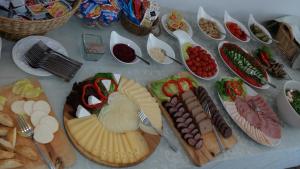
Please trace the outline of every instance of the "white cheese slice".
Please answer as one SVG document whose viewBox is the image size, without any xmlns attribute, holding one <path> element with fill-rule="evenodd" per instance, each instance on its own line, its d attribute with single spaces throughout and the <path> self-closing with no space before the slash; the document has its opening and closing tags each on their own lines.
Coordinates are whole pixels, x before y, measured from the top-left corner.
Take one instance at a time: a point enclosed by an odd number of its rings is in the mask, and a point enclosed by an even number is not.
<svg viewBox="0 0 300 169">
<path fill-rule="evenodd" d="M 29 116 L 31 116 L 31 115 L 33 112 L 33 104 L 36 102 L 32 100 L 28 100 L 30 101 L 26 101 L 24 104 L 24 109 L 25 113 Z"/>
<path fill-rule="evenodd" d="M 42 118 L 41 118 L 37 127 L 40 125 L 46 125 L 52 133 L 56 133 L 54 132 L 58 131 L 59 127 L 59 125 L 57 121 L 54 117 L 50 116 L 46 116 Z"/>
<path fill-rule="evenodd" d="M 33 104 L 33 112 L 38 111 L 42 111 L 46 113 L 47 114 L 49 114 L 51 110 L 51 108 L 48 102 L 43 100 L 40 100 L 36 102 Z"/>
<path fill-rule="evenodd" d="M 94 96 L 92 95 L 88 97 L 88 104 L 90 105 L 94 105 L 102 102 L 97 98 Z"/>
<path fill-rule="evenodd" d="M 105 87 L 107 91 L 109 91 L 111 84 L 111 80 L 103 80 L 101 81 L 104 86 Z"/>
<path fill-rule="evenodd" d="M 115 80 L 117 84 L 119 84 L 121 76 L 121 74 L 115 73 L 113 75 Z"/>
<path fill-rule="evenodd" d="M 51 142 L 54 138 L 54 136 L 50 130 L 46 125 L 40 125 L 40 126 L 35 128 L 34 130 L 34 134 L 33 138 L 38 142 L 42 144 L 46 144 Z"/>
<path fill-rule="evenodd" d="M 23 100 L 19 100 L 14 102 L 11 104 L 11 109 L 14 113 L 19 114 L 25 113 L 24 112 L 24 105 L 25 101 Z"/>
<path fill-rule="evenodd" d="M 48 115 L 48 114 L 43 111 L 34 111 L 31 115 L 31 117 L 30 117 L 32 125 L 37 126 L 42 118 Z"/>
<path fill-rule="evenodd" d="M 89 116 L 92 114 L 82 106 L 80 105 L 78 105 L 76 113 L 77 118 L 79 118 Z"/>
</svg>

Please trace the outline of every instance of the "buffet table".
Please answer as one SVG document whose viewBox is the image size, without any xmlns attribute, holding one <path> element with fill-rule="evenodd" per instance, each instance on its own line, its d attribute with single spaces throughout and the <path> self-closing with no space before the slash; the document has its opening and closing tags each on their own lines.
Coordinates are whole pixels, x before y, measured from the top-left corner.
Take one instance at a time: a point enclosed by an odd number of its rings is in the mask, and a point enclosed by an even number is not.
<svg viewBox="0 0 300 169">
<path fill-rule="evenodd" d="M 85 28 L 77 18 L 73 17 L 67 24 L 60 28 L 45 35 L 52 38 L 64 45 L 68 52 L 69 56 L 79 61 L 84 63 L 81 69 L 76 75 L 71 82 L 68 83 L 54 76 L 39 79 L 51 104 L 56 112 L 62 126 L 62 112 L 66 97 L 71 89 L 74 82 L 83 80 L 87 77 L 94 75 L 97 72 L 118 72 L 145 85 L 154 80 L 161 79 L 186 69 L 175 63 L 168 65 L 160 65 L 153 61 L 147 54 L 146 50 L 147 36 L 140 37 L 130 34 L 117 23 L 110 26 L 97 29 Z M 220 71 L 216 79 L 208 81 L 200 80 L 201 85 L 205 86 L 220 110 L 233 129 L 233 131 L 237 138 L 238 142 L 233 148 L 218 156 L 212 161 L 200 168 L 209 169 L 223 169 L 227 168 L 234 169 L 263 169 L 267 168 L 274 169 L 280 169 L 300 165 L 300 130 L 290 127 L 283 123 L 282 138 L 281 144 L 277 147 L 273 148 L 269 148 L 258 144 L 248 137 L 230 118 L 226 113 L 219 100 L 214 85 L 216 80 L 224 76 L 232 76 L 232 74 L 221 60 L 217 51 L 217 42 L 206 39 L 200 32 L 195 22 L 196 18 L 195 14 L 184 13 L 184 15 L 192 26 L 194 33 L 193 40 L 210 50 L 216 58 L 219 65 Z M 166 142 L 162 140 L 159 146 L 149 158 L 140 164 L 130 168 L 153 169 L 173 169 L 196 168 L 189 159 L 176 138 L 164 120 L 164 132 L 167 137 L 174 142 L 179 149 L 177 153 L 170 150 Z M 109 49 L 109 43 L 110 33 L 113 29 L 120 34 L 133 40 L 141 47 L 143 53 L 143 57 L 150 61 L 151 66 L 147 66 L 142 62 L 132 65 L 126 65 L 118 63 L 111 55 Z M 0 85 L 8 84 L 18 79 L 30 76 L 16 67 L 11 57 L 11 53 L 14 43 L 3 39 L 2 57 L 0 61 Z M 97 62 L 89 62 L 83 60 L 82 53 L 81 35 L 83 32 L 90 33 L 96 33 L 101 35 L 106 45 L 106 51 L 102 58 Z M 279 80 L 272 78 L 272 82 L 277 85 L 277 89 L 270 88 L 267 90 L 255 90 L 259 93 L 264 96 L 273 107 L 276 113 L 275 99 L 286 80 Z M 76 151 L 77 157 L 77 161 L 71 169 L 87 169 L 108 168 L 97 164 L 88 160 Z M 176 39 L 168 35 L 163 31 L 159 38 L 170 44 L 175 51 L 177 59 L 179 56 L 179 50 L 178 43 Z M 238 44 L 250 51 L 254 50 L 260 45 L 252 40 L 250 43 Z M 287 73 L 295 80 L 300 81 L 299 72 L 286 67 Z M 277 60 L 286 64 L 276 52 Z M 227 37 L 227 40 L 234 41 Z M 162 13 L 167 12 L 164 9 Z M 219 18 L 220 22 L 223 19 Z"/>
</svg>

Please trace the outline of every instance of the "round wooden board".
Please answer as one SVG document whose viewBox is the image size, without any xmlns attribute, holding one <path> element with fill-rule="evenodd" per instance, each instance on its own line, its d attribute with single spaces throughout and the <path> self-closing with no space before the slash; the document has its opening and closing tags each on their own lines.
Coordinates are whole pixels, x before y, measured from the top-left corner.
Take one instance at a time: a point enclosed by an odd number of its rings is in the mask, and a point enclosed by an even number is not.
<svg viewBox="0 0 300 169">
<path fill-rule="evenodd" d="M 101 164 L 112 167 L 126 167 L 133 166 L 143 161 L 149 157 L 155 150 L 158 145 L 159 145 L 160 140 L 160 136 L 158 135 L 152 135 L 144 132 L 140 130 L 140 131 L 142 135 L 145 139 L 149 147 L 149 153 L 140 160 L 132 163 L 123 164 L 117 163 L 111 163 L 102 160 L 85 150 L 82 146 L 81 147 L 70 133 L 69 129 L 66 124 L 68 121 L 74 118 L 74 117 L 69 113 L 73 111 L 71 107 L 69 105 L 65 104 L 63 112 L 63 116 L 64 120 L 63 119 L 65 130 L 66 128 L 66 132 L 74 146 L 78 149 L 81 154 L 91 160 L 100 164 Z"/>
</svg>

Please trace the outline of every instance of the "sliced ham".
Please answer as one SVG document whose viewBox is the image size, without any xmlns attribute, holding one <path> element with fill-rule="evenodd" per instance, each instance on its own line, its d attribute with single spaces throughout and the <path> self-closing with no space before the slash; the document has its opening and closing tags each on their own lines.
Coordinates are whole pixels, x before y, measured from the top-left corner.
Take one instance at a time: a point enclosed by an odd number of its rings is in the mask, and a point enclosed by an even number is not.
<svg viewBox="0 0 300 169">
<path fill-rule="evenodd" d="M 237 97 L 236 101 L 235 99 L 235 104 L 239 114 L 247 120 L 250 124 L 252 126 L 262 131 L 266 136 L 277 139 L 281 138 L 281 127 L 277 116 L 273 111 L 269 105 L 267 103 L 261 96 L 257 95 L 258 96 L 246 96 L 245 98 L 241 97 Z M 255 110 L 255 106 L 259 108 L 260 111 Z"/>
</svg>

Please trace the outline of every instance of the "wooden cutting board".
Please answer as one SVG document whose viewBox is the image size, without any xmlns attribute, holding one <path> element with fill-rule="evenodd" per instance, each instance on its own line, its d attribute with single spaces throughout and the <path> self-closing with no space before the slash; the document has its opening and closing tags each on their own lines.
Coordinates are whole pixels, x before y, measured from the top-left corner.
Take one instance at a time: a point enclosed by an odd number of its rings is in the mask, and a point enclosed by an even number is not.
<svg viewBox="0 0 300 169">
<path fill-rule="evenodd" d="M 179 140 L 189 157 L 195 165 L 200 166 L 204 165 L 205 164 L 214 159 L 217 155 L 221 153 L 221 151 L 218 144 L 216 136 L 214 132 L 210 132 L 203 135 L 202 136 L 204 143 L 203 141 L 203 146 L 198 150 L 197 150 L 192 147 L 188 145 L 184 139 L 182 139 L 181 135 L 176 128 L 172 119 L 169 114 L 164 107 L 163 107 L 158 98 L 156 98 L 160 105 L 160 107 L 164 116 L 170 127 L 173 131 Z M 225 149 L 229 149 L 234 146 L 237 142 L 237 140 L 233 133 L 232 136 L 226 139 L 220 134 L 219 134 Z M 149 84 L 148 87 L 149 91 L 154 97 L 156 96 L 152 93 L 151 93 L 150 86 Z"/>
<path fill-rule="evenodd" d="M 39 144 L 43 151 L 52 161 L 58 169 L 62 169 L 63 168 L 72 166 L 76 160 L 76 156 L 67 138 L 64 133 L 62 126 L 59 126 L 59 130 L 54 134 L 54 139 L 51 143 L 47 144 Z M 14 123 L 18 130 L 19 130 L 16 120 L 16 116 L 14 112 L 11 111 L 10 106 L 14 101 L 19 100 L 27 100 L 20 96 L 13 94 L 12 91 L 13 84 L 8 85 L 0 87 L 0 95 L 7 98 L 4 108 L 3 113 L 7 113 L 14 119 Z M 16 158 L 21 160 L 24 164 L 24 166 L 17 169 L 48 169 L 47 165 L 43 161 L 39 155 L 38 161 L 33 161 L 25 158 L 17 154 Z M 34 145 L 31 139 L 23 137 L 18 134 L 17 137 L 17 145 L 26 145 L 30 146 L 35 150 L 36 150 Z M 48 101 L 47 97 L 44 92 L 38 97 L 29 100 L 43 100 Z M 30 79 L 35 87 L 40 87 L 42 88 L 38 80 L 34 79 Z M 55 113 L 52 108 L 50 115 L 56 117 Z"/>
</svg>

